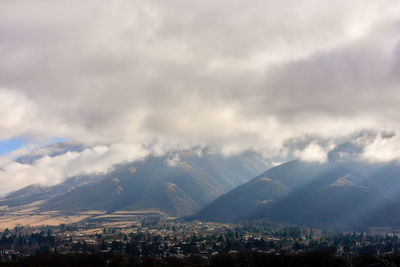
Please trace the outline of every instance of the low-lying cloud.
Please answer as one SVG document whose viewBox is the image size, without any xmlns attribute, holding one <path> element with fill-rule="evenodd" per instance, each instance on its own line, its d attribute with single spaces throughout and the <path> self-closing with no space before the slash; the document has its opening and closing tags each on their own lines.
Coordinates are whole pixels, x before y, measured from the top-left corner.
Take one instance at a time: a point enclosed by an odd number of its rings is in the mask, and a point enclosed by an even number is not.
<svg viewBox="0 0 400 267">
<path fill-rule="evenodd" d="M 99 145 L 79 151 L 69 151 L 56 156 L 51 157 L 47 155 L 34 161 L 32 164 L 21 163 L 16 161 L 10 161 L 0 167 L 0 180 L 2 184 L 0 191 L 0 195 L 5 193 L 25 186 L 29 184 L 55 185 L 61 182 L 67 178 L 86 175 L 103 174 L 109 172 L 115 164 L 120 164 L 142 159 L 150 152 L 139 146 L 130 146 L 126 144 L 114 144 L 109 146 Z"/>
<path fill-rule="evenodd" d="M 89 1 L 41 1 L 1 1 L 0 9 L 0 140 L 22 136 L 38 141 L 59 137 L 93 147 L 88 151 L 71 153 L 52 160 L 44 158 L 30 171 L 42 182 L 60 181 L 74 169 L 81 170 L 80 162 L 87 164 L 87 171 L 103 171 L 113 164 L 140 157 L 147 153 L 160 153 L 172 148 L 212 145 L 227 155 L 249 149 L 259 151 L 268 156 L 293 155 L 308 160 L 326 160 L 326 153 L 332 145 L 365 130 L 397 132 L 400 128 L 398 106 L 400 99 L 399 81 L 400 73 L 400 6 L 397 1 L 336 1 L 331 3 L 311 1 L 203 1 L 197 2 L 167 1 Z M 365 151 L 367 159 L 374 160 L 400 159 L 399 141 L 397 137 L 389 140 L 374 141 Z M 0 172 L 0 182 L 13 178 L 21 187 L 27 180 L 18 171 L 34 167 L 13 163 Z M 310 136 L 314 139 L 301 149 L 284 147 L 288 140 L 303 139 Z M 116 153 L 108 152 L 117 146 L 130 152 Z"/>
</svg>

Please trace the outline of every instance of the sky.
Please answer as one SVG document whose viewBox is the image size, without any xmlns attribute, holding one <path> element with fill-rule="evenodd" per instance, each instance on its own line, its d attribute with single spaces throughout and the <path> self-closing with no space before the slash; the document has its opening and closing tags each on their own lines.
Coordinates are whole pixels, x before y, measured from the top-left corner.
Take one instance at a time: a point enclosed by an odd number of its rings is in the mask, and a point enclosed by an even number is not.
<svg viewBox="0 0 400 267">
<path fill-rule="evenodd" d="M 0 142 L 0 156 L 2 155 L 6 155 L 24 146 L 25 145 L 25 141 L 24 138 L 11 138 L 13 139 L 4 140 Z"/>
<path fill-rule="evenodd" d="M 153 1 L 60 0 L 17 1 L 5 0 L 0 2 L 0 167 L 0 184 L 7 183 L 0 193 L 12 190 L 33 182 L 55 184 L 70 175 L 92 172 L 106 172 L 115 164 L 134 160 L 149 154 L 193 147 L 212 147 L 226 155 L 254 149 L 268 158 L 293 156 L 312 161 L 326 161 L 328 151 L 337 144 L 356 137 L 365 147 L 362 158 L 371 161 L 390 161 L 400 159 L 400 107 L 400 3 L 396 0 L 362 0 L 344 1 L 289 0 Z M 12 161 L 17 154 L 26 153 L 52 140 L 65 140 L 86 145 L 86 150 L 52 158 L 48 157 L 30 166 Z"/>
</svg>

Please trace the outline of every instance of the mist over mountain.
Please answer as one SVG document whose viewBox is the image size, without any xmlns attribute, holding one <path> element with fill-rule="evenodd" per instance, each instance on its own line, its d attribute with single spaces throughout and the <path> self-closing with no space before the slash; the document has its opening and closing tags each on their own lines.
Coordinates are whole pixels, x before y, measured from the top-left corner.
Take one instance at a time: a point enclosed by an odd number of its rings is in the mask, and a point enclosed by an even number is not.
<svg viewBox="0 0 400 267">
<path fill-rule="evenodd" d="M 396 162 L 382 163 L 373 163 L 360 160 L 359 156 L 362 152 L 362 148 L 350 142 L 339 145 L 330 151 L 328 161 L 323 163 L 307 162 L 296 160 L 271 168 L 264 173 L 215 200 L 190 218 L 204 220 L 228 222 L 236 222 L 242 220 L 264 219 L 277 222 L 316 227 L 329 228 L 341 227 L 354 228 L 377 226 L 395 226 L 400 224 L 400 163 Z"/>
<path fill-rule="evenodd" d="M 347 1 L 339 0 L 328 4 L 305 0 L 293 7 L 292 1 L 262 1 L 238 2 L 233 5 L 230 1 L 180 2 L 167 3 L 155 1 L 136 2 L 84 1 L 77 3 L 21 0 L 17 2 L 7 1 L 0 3 L 0 34 L 2 38 L 0 70 L 0 145 L 0 195 L 19 189 L 33 182 L 53 186 L 72 176 L 108 171 L 113 165 L 131 162 L 147 156 L 156 150 L 164 152 L 194 147 L 214 147 L 230 155 L 252 150 L 269 157 L 312 159 L 323 161 L 329 149 L 362 131 L 395 133 L 390 140 L 377 135 L 364 156 L 379 162 L 400 159 L 400 127 L 398 83 L 400 75 L 398 22 L 400 18 L 400 6 L 396 0 Z M 65 140 L 82 144 L 92 149 L 77 150 L 64 157 L 43 158 L 30 167 L 18 165 L 13 160 L 18 149 L 29 150 L 31 145 L 48 143 L 52 140 Z M 305 146 L 291 150 L 285 145 L 308 140 Z M 15 147 L 8 145 L 16 140 L 21 140 Z"/>
<path fill-rule="evenodd" d="M 98 210 L 111 212 L 121 210 L 146 210 L 161 211 L 173 215 L 187 215 L 196 211 L 224 193 L 247 181 L 252 177 L 266 169 L 268 165 L 258 154 L 251 152 L 243 153 L 239 155 L 227 157 L 204 150 L 173 151 L 163 156 L 149 156 L 141 160 L 130 163 L 115 166 L 113 171 L 102 175 L 89 175 L 72 177 L 57 185 L 51 186 L 30 185 L 7 195 L 0 204 L 10 206 L 26 205 L 38 201 L 43 201 L 39 204 L 40 210 L 55 210 L 73 213 L 81 211 Z M 35 160 L 40 151 L 57 152 L 56 156 L 63 152 L 73 151 L 77 149 L 77 145 L 58 144 L 37 151 L 16 160 L 30 162 Z"/>
<path fill-rule="evenodd" d="M 109 172 L 77 175 L 68 178 L 56 185 L 32 184 L 10 193 L 0 200 L 0 205 L 15 208 L 31 205 L 41 211 L 56 211 L 71 215 L 86 211 L 101 211 L 109 213 L 124 211 L 160 212 L 173 216 L 184 217 L 191 220 L 198 220 L 224 222 L 234 222 L 259 219 L 281 223 L 324 228 L 357 228 L 389 226 L 394 227 L 400 223 L 400 163 L 396 161 L 386 162 L 371 162 L 364 158 L 369 138 L 364 134 L 336 146 L 327 152 L 325 161 L 309 161 L 298 159 L 290 161 L 268 169 L 271 165 L 260 155 L 254 152 L 247 152 L 232 156 L 225 156 L 208 148 L 197 148 L 182 150 L 174 150 L 161 155 L 150 155 L 128 163 L 116 164 Z M 30 166 L 47 159 L 63 157 L 72 153 L 83 153 L 90 148 L 77 144 L 59 143 L 38 149 L 19 157 L 14 161 L 25 166 Z"/>
<path fill-rule="evenodd" d="M 36 161 L 43 158 L 44 157 L 53 157 L 58 156 L 64 154 L 68 152 L 81 152 L 85 149 L 84 145 L 80 144 L 69 143 L 65 142 L 60 142 L 62 143 L 57 143 L 39 148 L 19 157 L 15 160 L 17 162 L 23 164 L 32 164 Z"/>
</svg>

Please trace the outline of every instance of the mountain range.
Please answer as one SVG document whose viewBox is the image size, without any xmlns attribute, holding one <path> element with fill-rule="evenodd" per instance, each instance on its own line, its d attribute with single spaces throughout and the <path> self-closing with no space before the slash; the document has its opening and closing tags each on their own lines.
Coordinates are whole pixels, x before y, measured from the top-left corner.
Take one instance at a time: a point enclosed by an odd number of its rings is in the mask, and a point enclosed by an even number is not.
<svg viewBox="0 0 400 267">
<path fill-rule="evenodd" d="M 337 146 L 329 152 L 327 161 L 322 163 L 293 160 L 271 168 L 259 154 L 250 151 L 228 158 L 204 148 L 199 154 L 197 150 L 171 151 L 161 156 L 149 156 L 141 160 L 115 166 L 111 173 L 71 177 L 56 186 L 48 186 L 33 184 L 9 194 L 0 200 L 0 206 L 15 208 L 33 204 L 38 211 L 60 211 L 66 214 L 74 214 L 86 211 L 101 211 L 106 213 L 134 211 L 154 211 L 191 220 L 226 222 L 236 222 L 248 220 L 263 220 L 280 223 L 323 228 L 337 228 L 396 227 L 400 226 L 400 164 L 396 161 L 384 163 L 368 162 L 360 158 L 361 148 L 353 143 L 347 142 Z M 61 143 L 46 147 L 16 159 L 21 164 L 32 164 L 43 156 L 53 157 L 71 151 L 82 151 L 84 146 Z"/>
<path fill-rule="evenodd" d="M 5 196 L 0 202 L 1 206 L 15 207 L 38 202 L 39 209 L 43 211 L 61 211 L 71 213 L 82 211 L 97 210 L 109 212 L 120 211 L 139 211 L 148 210 L 164 212 L 174 216 L 189 215 L 216 198 L 248 180 L 267 168 L 267 163 L 256 153 L 249 152 L 234 156 L 226 157 L 203 149 L 200 154 L 193 150 L 179 151 L 172 151 L 162 156 L 149 156 L 142 160 L 116 166 L 112 172 L 102 175 L 89 175 L 77 177 L 72 177 L 55 186 L 45 186 L 33 184 Z M 46 155 L 50 157 L 71 151 L 79 151 L 83 149 L 79 145 L 55 144 L 19 158 L 17 161 L 23 164 L 30 164 Z"/>
<path fill-rule="evenodd" d="M 326 228 L 354 228 L 390 226 L 395 227 L 400 225 L 400 166 L 399 162 L 381 163 L 375 163 L 362 161 L 356 158 L 343 157 L 339 154 L 344 151 L 336 147 L 329 155 L 329 159 L 326 163 L 304 162 L 297 159 L 272 168 L 248 182 L 223 195 L 189 218 L 209 221 L 232 222 L 247 220 L 262 219 L 276 222 L 307 226 Z M 342 146 L 348 148 L 348 144 Z"/>
</svg>

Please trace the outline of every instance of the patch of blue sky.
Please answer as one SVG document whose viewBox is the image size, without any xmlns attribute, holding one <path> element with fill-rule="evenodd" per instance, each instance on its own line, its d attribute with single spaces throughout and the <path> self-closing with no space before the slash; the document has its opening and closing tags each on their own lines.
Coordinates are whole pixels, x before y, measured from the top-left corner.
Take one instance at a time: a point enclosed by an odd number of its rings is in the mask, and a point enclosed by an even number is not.
<svg viewBox="0 0 400 267">
<path fill-rule="evenodd" d="M 53 138 L 38 142 L 28 138 L 24 137 L 14 137 L 16 138 L 12 138 L 5 140 L 1 140 L 0 143 L 0 156 L 9 154 L 10 153 L 25 146 L 32 145 L 44 146 L 50 144 L 64 142 L 68 140 L 64 138 Z"/>
</svg>

